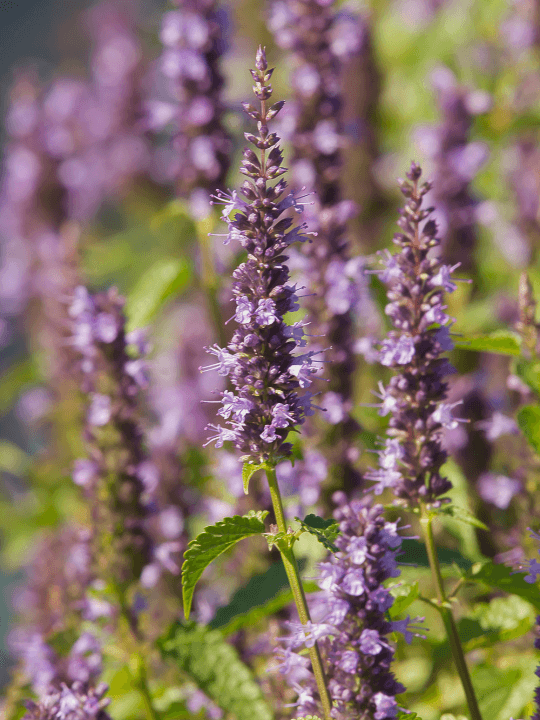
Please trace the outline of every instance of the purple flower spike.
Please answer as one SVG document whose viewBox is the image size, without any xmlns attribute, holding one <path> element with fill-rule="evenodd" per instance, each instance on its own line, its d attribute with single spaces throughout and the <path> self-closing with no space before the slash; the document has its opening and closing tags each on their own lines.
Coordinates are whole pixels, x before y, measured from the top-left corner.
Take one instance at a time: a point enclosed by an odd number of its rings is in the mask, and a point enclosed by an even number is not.
<svg viewBox="0 0 540 720">
<path fill-rule="evenodd" d="M 273 70 L 268 70 L 264 49 L 257 52 L 256 70 L 251 71 L 255 83 L 254 92 L 261 104 L 260 109 L 244 104 L 246 114 L 258 121 L 258 135 L 246 134 L 246 139 L 260 151 L 245 148 L 241 172 L 248 177 L 240 191 L 246 200 L 241 200 L 236 192 L 229 194 L 218 192 L 214 197 L 217 202 L 224 205 L 221 218 L 228 224 L 228 238 L 236 238 L 248 252 L 248 259 L 234 271 L 233 293 L 236 299 L 235 321 L 239 324 L 227 348 L 213 347 L 207 349 L 219 361 L 201 370 L 214 370 L 230 378 L 235 391 L 222 393 L 222 408 L 218 411 L 229 427 L 209 425 L 213 433 L 212 439 L 219 448 L 226 441 L 231 441 L 246 454 L 243 459 L 258 462 L 290 454 L 290 445 L 284 441 L 290 429 L 304 422 L 305 416 L 311 413 L 310 393 L 299 394 L 300 389 L 309 385 L 314 372 L 314 352 L 294 356 L 292 351 L 305 345 L 298 327 L 288 325 L 284 319 L 286 313 L 296 308 L 296 287 L 289 285 L 289 272 L 283 252 L 294 242 L 308 239 L 283 212 L 293 203 L 280 201 L 286 190 L 287 183 L 281 178 L 272 186 L 271 181 L 284 174 L 278 136 L 268 130 L 267 121 L 276 116 L 283 106 L 282 101 L 268 107 L 272 91 L 269 81 Z"/>
<path fill-rule="evenodd" d="M 208 214 L 210 207 L 210 192 L 217 186 L 222 188 L 228 170 L 231 140 L 223 125 L 223 80 L 220 68 L 221 60 L 225 47 L 224 38 L 227 32 L 227 17 L 214 0 L 175 0 L 176 9 L 166 12 L 162 20 L 161 37 L 163 52 L 158 61 L 151 96 L 147 103 L 146 126 L 157 132 L 167 130 L 166 134 L 172 135 L 174 152 L 167 146 L 160 148 L 155 156 L 154 173 L 157 179 L 175 184 L 180 195 L 189 198 L 194 217 L 201 218 Z"/>
<path fill-rule="evenodd" d="M 355 203 L 343 199 L 342 182 L 345 150 L 351 141 L 346 137 L 343 116 L 345 98 L 341 88 L 345 65 L 364 48 L 365 30 L 363 18 L 338 10 L 336 2 L 312 0 L 274 0 L 270 8 L 269 25 L 279 46 L 290 51 L 295 68 L 292 75 L 293 99 L 283 123 L 293 149 L 291 175 L 297 188 L 314 197 L 308 204 L 308 226 L 317 233 L 317 242 L 303 245 L 302 255 L 294 259 L 306 285 L 316 291 L 306 302 L 311 319 L 310 333 L 317 337 L 324 337 L 330 347 L 325 353 L 329 392 L 321 404 L 328 411 L 324 417 L 332 426 L 323 430 L 332 439 L 325 441 L 335 484 L 350 489 L 357 488 L 363 480 L 355 467 L 356 451 L 355 442 L 359 426 L 351 414 L 353 402 L 353 377 L 357 363 L 353 345 L 355 317 L 366 318 L 370 304 L 361 259 L 351 260 L 346 233 L 347 223 L 356 213 Z"/>
<path fill-rule="evenodd" d="M 385 310 L 394 327 L 382 344 L 379 359 L 382 364 L 395 369 L 396 373 L 386 388 L 379 384 L 380 414 L 391 414 L 385 449 L 379 452 L 379 468 L 366 474 L 366 478 L 376 482 L 375 494 L 391 487 L 399 499 L 412 507 L 420 501 L 440 505 L 439 497 L 450 489 L 451 483 L 439 473 L 448 455 L 441 445 L 442 429 L 455 429 L 462 420 L 455 418 L 452 411 L 458 403 L 446 403 L 447 385 L 442 378 L 453 370 L 442 353 L 452 347 L 448 329 L 451 318 L 444 312 L 443 291 L 456 289 L 450 274 L 456 267 L 449 267 L 430 251 L 440 246 L 436 222 L 430 218 L 432 209 L 422 209 L 423 198 L 431 188 L 431 183 L 419 184 L 422 169 L 413 162 L 406 181 L 400 181 L 402 193 L 408 199 L 398 223 L 403 231 L 395 235 L 394 241 L 401 249 L 394 256 L 387 252 L 383 257 L 385 268 L 380 274 L 390 286 L 387 294 L 390 301 Z"/>
<path fill-rule="evenodd" d="M 77 681 L 69 686 L 63 683 L 57 688 L 52 686 L 43 692 L 38 702 L 26 701 L 27 712 L 22 720 L 111 720 L 105 709 L 110 701 L 104 697 L 108 689 L 106 684 L 102 683 L 95 688 L 88 689 L 83 682 Z"/>
<path fill-rule="evenodd" d="M 354 720 L 361 717 L 389 720 L 396 717 L 398 708 L 395 696 L 405 690 L 390 671 L 394 653 L 387 636 L 394 631 L 403 632 L 408 642 L 416 629 L 409 620 L 388 622 L 386 612 L 394 600 L 382 583 L 394 576 L 395 558 L 401 546 L 401 538 L 397 532 L 396 524 L 385 522 L 382 505 L 370 506 L 369 502 L 354 501 L 347 506 L 343 493 L 337 493 L 335 497 L 340 504 L 334 515 L 339 522 L 341 532 L 336 541 L 339 551 L 320 566 L 321 573 L 319 584 L 323 592 L 318 595 L 312 615 L 317 619 L 309 626 L 309 638 L 300 632 L 300 626 L 291 623 L 292 633 L 283 639 L 288 649 L 287 666 L 292 668 L 291 648 L 299 648 L 313 637 L 318 638 L 336 718 L 340 720 Z M 318 714 L 314 678 L 304 671 L 297 685 L 299 714 L 309 713 Z M 286 671 L 286 665 L 282 664 L 281 672 Z"/>
</svg>

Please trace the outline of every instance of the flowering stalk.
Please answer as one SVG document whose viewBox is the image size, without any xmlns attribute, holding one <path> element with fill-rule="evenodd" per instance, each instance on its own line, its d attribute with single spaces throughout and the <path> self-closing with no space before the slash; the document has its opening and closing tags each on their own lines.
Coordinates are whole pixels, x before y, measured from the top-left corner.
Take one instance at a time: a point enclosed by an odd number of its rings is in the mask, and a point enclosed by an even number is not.
<svg viewBox="0 0 540 720">
<path fill-rule="evenodd" d="M 442 378 L 453 370 L 441 353 L 452 348 L 448 327 L 451 319 L 444 311 L 443 291 L 452 292 L 456 287 L 450 276 L 455 267 L 444 265 L 438 257 L 432 257 L 430 251 L 440 246 L 436 223 L 430 216 L 432 209 L 422 209 L 423 198 L 431 189 L 431 183 L 419 184 L 422 169 L 413 162 L 406 181 L 401 181 L 401 191 L 408 200 L 398 223 L 402 230 L 393 240 L 402 249 L 395 256 L 387 252 L 382 279 L 391 285 L 388 295 L 390 302 L 385 309 L 395 328 L 383 342 L 380 352 L 380 363 L 399 370 L 386 389 L 380 384 L 380 414 L 392 413 L 384 449 L 379 452 L 379 469 L 365 476 L 377 482 L 374 492 L 379 493 L 386 487 L 392 488 L 401 505 L 420 513 L 434 582 L 437 588 L 439 610 L 447 632 L 450 646 L 463 686 L 473 720 L 481 718 L 455 624 L 444 588 L 433 536 L 432 523 L 439 507 L 449 499 L 440 497 L 451 488 L 451 483 L 439 472 L 448 455 L 441 445 L 442 428 L 456 428 L 458 422 L 452 415 L 453 405 L 446 403 L 447 385 Z"/>
<path fill-rule="evenodd" d="M 219 414 L 226 419 L 228 427 L 210 425 L 218 448 L 228 439 L 246 454 L 241 459 L 249 464 L 265 466 L 280 538 L 276 538 L 302 622 L 309 623 L 309 613 L 292 547 L 294 537 L 287 531 L 275 469 L 277 462 L 291 454 L 291 445 L 286 442 L 287 433 L 312 413 L 310 392 L 300 396 L 298 391 L 311 383 L 313 352 L 293 357 L 292 351 L 305 345 L 301 322 L 289 327 L 284 319 L 286 313 L 298 309 L 296 288 L 287 284 L 290 277 L 283 253 L 293 242 L 307 240 L 301 226 L 291 229 L 293 222 L 290 218 L 281 218 L 283 211 L 299 205 L 291 194 L 279 201 L 287 186 L 284 179 L 269 187 L 268 181 L 279 178 L 286 170 L 281 166 L 282 156 L 277 135 L 269 132 L 267 124 L 283 107 L 283 101 L 266 108 L 273 91 L 269 83 L 273 71 L 268 69 L 264 48 L 259 48 L 256 57 L 256 70 L 251 71 L 255 83 L 254 92 L 260 103 L 260 110 L 246 103 L 244 110 L 257 121 L 258 135 L 246 133 L 246 139 L 260 150 L 260 157 L 250 149 L 245 149 L 241 172 L 247 176 L 241 191 L 248 202 L 239 198 L 235 191 L 230 196 L 220 192 L 215 198 L 224 203 L 223 218 L 230 228 L 225 243 L 236 238 L 248 252 L 248 258 L 233 273 L 237 328 L 227 348 L 213 347 L 208 350 L 218 358 L 217 364 L 208 367 L 230 377 L 236 393 L 223 391 Z M 311 658 L 326 718 L 330 718 L 331 705 L 318 649 L 315 644 L 311 651 Z"/>
<path fill-rule="evenodd" d="M 309 219 L 310 228 L 317 232 L 317 242 L 303 246 L 304 257 L 298 260 L 305 284 L 315 291 L 307 301 L 311 335 L 324 337 L 330 346 L 325 353 L 328 364 L 329 391 L 322 399 L 322 404 L 327 410 L 324 430 L 317 428 L 315 444 L 326 446 L 335 485 L 351 490 L 359 487 L 362 479 L 354 464 L 358 454 L 355 440 L 360 427 L 351 414 L 353 402 L 353 380 L 356 364 L 353 348 L 354 318 L 362 288 L 361 271 L 362 263 L 358 258 L 352 260 L 346 236 L 346 223 L 355 213 L 355 204 L 343 199 L 342 183 L 345 139 L 342 117 L 344 94 L 340 87 L 344 61 L 358 51 L 362 43 L 362 28 L 360 20 L 338 12 L 335 2 L 320 3 L 315 0 L 292 0 L 286 3 L 275 2 L 268 21 L 279 46 L 290 51 L 296 66 L 291 78 L 294 94 L 290 118 L 292 129 L 290 140 L 293 151 L 291 170 L 296 185 L 315 194 Z"/>
</svg>

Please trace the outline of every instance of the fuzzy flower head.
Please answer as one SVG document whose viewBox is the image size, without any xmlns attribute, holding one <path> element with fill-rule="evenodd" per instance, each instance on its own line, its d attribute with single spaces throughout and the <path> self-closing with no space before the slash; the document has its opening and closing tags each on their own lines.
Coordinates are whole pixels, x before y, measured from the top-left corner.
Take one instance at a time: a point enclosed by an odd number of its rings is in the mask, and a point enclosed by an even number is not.
<svg viewBox="0 0 540 720">
<path fill-rule="evenodd" d="M 394 328 L 383 341 L 379 353 L 379 361 L 396 372 L 386 388 L 379 384 L 380 414 L 391 414 L 385 450 L 379 453 L 379 468 L 366 474 L 366 478 L 376 482 L 374 490 L 377 494 L 390 487 L 398 498 L 407 504 L 414 505 L 421 501 L 440 505 L 439 497 L 450 489 L 451 483 L 439 473 L 448 455 L 440 444 L 443 429 L 455 429 L 462 420 L 454 416 L 454 407 L 460 403 L 445 403 L 448 389 L 443 377 L 453 371 L 443 353 L 453 348 L 448 328 L 453 321 L 445 311 L 444 293 L 453 291 L 456 286 L 451 275 L 456 268 L 444 264 L 431 251 L 440 246 L 436 223 L 430 216 L 433 209 L 422 207 L 423 199 L 431 187 L 430 182 L 420 185 L 421 169 L 413 162 L 406 181 L 400 181 L 402 194 L 408 199 L 398 222 L 402 231 L 394 236 L 394 243 L 401 249 L 393 255 L 387 251 L 383 256 L 384 269 L 378 273 L 388 285 L 388 303 L 385 310 Z"/>
<path fill-rule="evenodd" d="M 245 133 L 246 138 L 256 149 L 244 149 L 241 171 L 247 178 L 239 192 L 218 192 L 214 197 L 215 202 L 222 205 L 222 218 L 229 226 L 224 242 L 237 241 L 247 250 L 248 259 L 234 270 L 232 289 L 236 304 L 235 320 L 237 327 L 227 348 L 213 347 L 208 349 L 218 361 L 201 370 L 214 370 L 230 378 L 233 390 L 222 393 L 222 406 L 218 411 L 227 426 L 209 425 L 213 433 L 211 439 L 218 447 L 230 440 L 245 453 L 245 459 L 258 462 L 290 454 L 290 445 L 285 442 L 288 432 L 304 421 L 305 416 L 311 413 L 309 392 L 300 394 L 301 389 L 310 386 L 315 371 L 315 353 L 293 354 L 296 348 L 306 345 L 299 327 L 286 324 L 285 315 L 298 307 L 296 287 L 289 284 L 289 272 L 283 253 L 293 242 L 308 240 L 301 227 L 293 227 L 293 219 L 281 216 L 288 207 L 300 208 L 286 194 L 287 183 L 280 178 L 286 171 L 281 164 L 283 158 L 277 135 L 269 130 L 267 123 L 278 114 L 284 102 L 266 105 L 273 92 L 269 82 L 273 71 L 268 68 L 264 49 L 259 48 L 256 59 L 256 69 L 251 71 L 255 83 L 254 92 L 260 107 L 244 104 L 244 111 L 257 122 L 258 134 Z"/>
</svg>

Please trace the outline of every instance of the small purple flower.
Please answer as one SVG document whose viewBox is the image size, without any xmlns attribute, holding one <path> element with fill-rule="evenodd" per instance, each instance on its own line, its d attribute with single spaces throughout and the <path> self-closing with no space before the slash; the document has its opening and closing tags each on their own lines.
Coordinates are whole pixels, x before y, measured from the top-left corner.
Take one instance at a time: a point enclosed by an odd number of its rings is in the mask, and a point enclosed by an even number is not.
<svg viewBox="0 0 540 720">
<path fill-rule="evenodd" d="M 83 487 L 89 487 L 92 482 L 99 476 L 99 465 L 93 461 L 86 459 L 79 459 L 75 461 L 72 476 L 74 483 Z"/>
<path fill-rule="evenodd" d="M 276 305 L 272 299 L 265 299 L 259 300 L 255 313 L 255 318 L 260 326 L 266 326 L 278 321 L 279 319 L 276 313 Z"/>
<path fill-rule="evenodd" d="M 478 492 L 484 501 L 491 503 L 500 509 L 507 509 L 515 495 L 522 490 L 522 484 L 519 480 L 502 475 L 490 473 L 482 473 L 478 479 L 477 484 Z"/>
<path fill-rule="evenodd" d="M 359 647 L 364 654 L 373 655 L 377 655 L 382 650 L 385 645 L 381 640 L 379 633 L 375 630 L 366 629 L 361 632 L 359 643 Z"/>
<path fill-rule="evenodd" d="M 91 402 L 88 412 L 87 419 L 90 425 L 99 426 L 104 426 L 111 420 L 111 400 L 109 396 L 96 393 L 93 393 L 91 397 Z"/>
<path fill-rule="evenodd" d="M 403 365 L 409 364 L 413 358 L 415 353 L 415 348 L 413 339 L 408 335 L 403 335 L 397 338 L 388 338 L 383 341 L 380 351 L 379 360 L 384 366 Z"/>
<path fill-rule="evenodd" d="M 235 318 L 238 323 L 245 324 L 250 324 L 253 312 L 253 304 L 249 301 L 247 297 L 240 296 L 236 298 L 236 303 L 237 307 L 236 311 Z"/>
</svg>

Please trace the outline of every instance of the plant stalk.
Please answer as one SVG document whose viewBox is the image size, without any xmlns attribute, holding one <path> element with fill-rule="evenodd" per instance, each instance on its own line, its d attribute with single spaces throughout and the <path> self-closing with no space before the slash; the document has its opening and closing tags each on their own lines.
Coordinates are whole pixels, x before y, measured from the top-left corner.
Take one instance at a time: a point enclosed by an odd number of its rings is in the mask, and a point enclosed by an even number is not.
<svg viewBox="0 0 540 720">
<path fill-rule="evenodd" d="M 300 621 L 304 625 L 311 620 L 305 594 L 301 580 L 293 548 L 286 550 L 280 550 L 282 559 L 293 595 Z M 316 642 L 309 650 L 309 654 L 324 712 L 325 720 L 331 720 L 331 714 L 332 702 L 328 692 L 326 680 L 319 648 Z M 275 469 L 266 469 L 267 477 L 277 526 L 280 532 L 286 533 L 287 531 L 282 502 Z"/>
<path fill-rule="evenodd" d="M 427 551 L 432 574 L 437 590 L 438 603 L 437 607 L 443 620 L 454 662 L 461 681 L 472 720 L 482 720 L 475 692 L 471 680 L 464 653 L 450 605 L 449 599 L 446 595 L 435 543 L 432 526 L 433 520 L 424 510 L 420 521 L 424 532 Z"/>
</svg>

